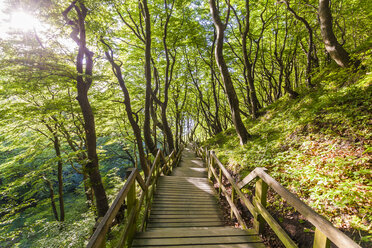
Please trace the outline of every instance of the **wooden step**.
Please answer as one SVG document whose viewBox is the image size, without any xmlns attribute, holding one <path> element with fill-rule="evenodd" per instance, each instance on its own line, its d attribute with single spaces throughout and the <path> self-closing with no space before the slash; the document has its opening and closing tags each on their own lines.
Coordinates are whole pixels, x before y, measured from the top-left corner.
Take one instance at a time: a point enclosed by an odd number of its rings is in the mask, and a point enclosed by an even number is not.
<svg viewBox="0 0 372 248">
<path fill-rule="evenodd" d="M 216 200 L 216 197 L 211 195 L 206 194 L 202 195 L 183 195 L 181 194 L 177 195 L 161 194 L 157 194 L 154 199 L 157 200 L 181 200 L 192 201 L 196 202 L 205 200 L 207 199 Z"/>
<path fill-rule="evenodd" d="M 206 221 L 204 222 L 195 222 L 183 223 L 185 222 L 179 223 L 157 223 L 149 222 L 147 226 L 149 228 L 166 228 L 173 227 L 171 228 L 197 227 L 220 227 L 224 226 L 223 222 L 219 221 Z"/>
<path fill-rule="evenodd" d="M 205 191 L 199 190 L 201 191 L 193 190 L 179 190 L 174 192 L 165 190 L 156 190 L 154 195 L 157 196 L 181 196 L 183 195 L 188 196 L 186 195 L 193 196 L 204 196 L 215 197 L 214 191 L 210 190 L 211 191 Z"/>
<path fill-rule="evenodd" d="M 187 214 L 199 214 L 197 215 L 212 214 L 218 215 L 220 216 L 221 211 L 218 209 L 197 209 L 197 212 L 191 209 L 183 208 L 169 208 L 165 209 L 159 208 L 152 208 L 151 211 L 151 216 L 156 215 L 156 216 L 161 215 L 168 215 Z"/>
<path fill-rule="evenodd" d="M 221 215 L 216 212 L 197 213 L 197 214 L 193 212 L 188 212 L 184 211 L 186 212 L 167 213 L 159 214 L 152 213 L 150 219 L 179 219 L 186 218 L 193 219 L 212 218 L 220 219 Z"/>
<path fill-rule="evenodd" d="M 168 228 L 156 229 L 146 232 L 137 234 L 133 243 L 133 247 L 199 247 L 246 247 L 263 248 L 264 246 L 258 236 L 251 230 L 244 231 L 239 229 L 220 227 L 206 227 L 202 228 Z"/>
</svg>

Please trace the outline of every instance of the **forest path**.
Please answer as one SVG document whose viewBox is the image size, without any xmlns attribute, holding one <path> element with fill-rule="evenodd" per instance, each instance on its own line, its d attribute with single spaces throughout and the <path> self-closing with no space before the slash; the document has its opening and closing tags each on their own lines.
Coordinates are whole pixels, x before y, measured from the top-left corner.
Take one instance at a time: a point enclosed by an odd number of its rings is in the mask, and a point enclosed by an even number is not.
<svg viewBox="0 0 372 248">
<path fill-rule="evenodd" d="M 217 200 L 217 196 L 215 191 L 207 178 L 207 171 L 202 160 L 196 157 L 193 151 L 189 148 L 185 148 L 182 155 L 182 159 L 180 165 L 175 168 L 170 176 L 161 176 L 159 179 L 148 223 L 146 232 L 137 233 L 131 247 L 179 247 L 232 247 L 261 248 L 265 247 L 257 234 L 252 230 L 243 230 L 225 226 L 222 220 L 222 213 Z"/>
</svg>

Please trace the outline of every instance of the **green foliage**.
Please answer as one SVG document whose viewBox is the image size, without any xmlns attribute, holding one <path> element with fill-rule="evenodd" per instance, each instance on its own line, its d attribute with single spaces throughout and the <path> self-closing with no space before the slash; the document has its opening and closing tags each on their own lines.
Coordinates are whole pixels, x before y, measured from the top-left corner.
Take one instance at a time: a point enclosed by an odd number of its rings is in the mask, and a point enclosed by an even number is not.
<svg viewBox="0 0 372 248">
<path fill-rule="evenodd" d="M 319 77 L 320 86 L 318 90 L 304 94 L 297 100 L 283 98 L 265 109 L 265 114 L 256 121 L 246 120 L 253 137 L 244 147 L 240 147 L 232 129 L 226 131 L 204 142 L 209 148 L 215 150 L 222 162 L 235 172 L 239 172 L 242 178 L 256 167 L 266 167 L 269 173 L 292 192 L 297 194 L 302 200 L 318 212 L 326 217 L 339 227 L 371 232 L 371 211 L 372 187 L 370 183 L 372 171 L 370 167 L 371 155 L 370 145 L 372 131 L 370 124 L 372 109 L 372 77 L 370 73 L 353 73 L 347 70 L 333 68 L 332 71 L 320 72 Z M 370 240 L 370 236 L 364 236 L 363 242 Z"/>
</svg>

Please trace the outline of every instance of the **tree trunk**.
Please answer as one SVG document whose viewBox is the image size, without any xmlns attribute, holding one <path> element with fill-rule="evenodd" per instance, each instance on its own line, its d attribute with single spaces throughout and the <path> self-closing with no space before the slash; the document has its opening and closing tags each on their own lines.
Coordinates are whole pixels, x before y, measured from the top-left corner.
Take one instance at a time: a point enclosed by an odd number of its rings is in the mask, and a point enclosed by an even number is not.
<svg viewBox="0 0 372 248">
<path fill-rule="evenodd" d="M 57 159 L 58 159 L 57 164 L 57 168 L 58 188 L 59 200 L 60 216 L 59 220 L 64 222 L 65 216 L 64 206 L 63 191 L 63 165 L 61 155 L 60 147 L 60 143 L 57 131 L 57 118 L 53 116 L 52 118 L 55 122 L 56 120 L 55 129 L 54 129 L 47 123 L 43 121 L 45 125 L 52 135 L 53 137 L 52 139 Z M 53 194 L 53 201 L 52 206 L 54 203 L 54 191 Z M 53 190 L 53 188 L 50 189 Z"/>
<path fill-rule="evenodd" d="M 54 193 L 53 186 L 50 180 L 48 180 L 44 175 L 43 178 L 47 184 L 49 189 L 50 195 L 51 203 L 53 214 L 56 220 L 59 221 L 58 214 L 56 207 L 55 201 L 54 198 Z"/>
<path fill-rule="evenodd" d="M 157 152 L 157 148 L 153 141 L 151 137 L 151 124 L 150 122 L 151 118 L 150 114 L 151 94 L 152 89 L 151 86 L 151 28 L 150 15 L 147 4 L 147 0 L 143 0 L 142 3 L 144 15 L 145 23 L 145 66 L 146 88 L 145 108 L 144 129 L 144 138 L 147 148 L 155 157 Z"/>
<path fill-rule="evenodd" d="M 88 91 L 92 83 L 93 61 L 93 53 L 86 46 L 86 40 L 85 19 L 88 11 L 84 4 L 79 2 L 77 6 L 74 0 L 71 5 L 63 12 L 64 17 L 68 24 L 72 26 L 73 30 L 70 36 L 77 44 L 79 46 L 78 53 L 76 60 L 76 68 L 78 74 L 76 78 L 77 84 L 77 99 L 81 108 L 84 120 L 84 127 L 86 139 L 88 162 L 85 167 L 86 172 L 89 174 L 90 179 L 95 196 L 97 209 L 99 217 L 103 217 L 109 208 L 106 193 L 102 181 L 99 169 L 98 158 L 96 150 L 96 136 L 94 115 L 88 99 Z M 72 10 L 74 8 L 77 14 L 77 19 L 72 20 L 68 17 L 68 13 Z"/>
<path fill-rule="evenodd" d="M 234 88 L 232 80 L 225 61 L 223 55 L 223 44 L 225 25 L 221 21 L 216 5 L 215 0 L 210 0 L 210 9 L 214 23 L 217 33 L 217 39 L 215 51 L 215 57 L 223 80 L 226 93 L 229 103 L 232 116 L 232 120 L 240 140 L 240 144 L 242 145 L 246 143 L 250 137 L 250 135 L 247 131 L 241 119 L 240 113 L 239 102 L 237 95 Z"/>
<path fill-rule="evenodd" d="M 63 168 L 62 160 L 61 156 L 59 139 L 57 135 L 55 135 L 54 140 L 54 146 L 58 160 L 57 165 L 58 163 L 58 189 L 59 199 L 60 217 L 60 221 L 64 221 L 65 217 L 64 205 L 63 192 Z"/>
<path fill-rule="evenodd" d="M 311 81 L 312 65 L 312 61 L 314 60 L 312 55 L 314 46 L 313 37 L 313 31 L 310 25 L 305 18 L 302 17 L 297 15 L 297 14 L 290 6 L 288 1 L 286 0 L 282 1 L 286 4 L 287 8 L 295 18 L 303 23 L 308 31 L 309 36 L 308 45 L 308 49 L 306 53 L 307 58 L 306 77 L 308 87 L 312 89 L 313 85 Z"/>
<path fill-rule="evenodd" d="M 174 149 L 174 141 L 173 134 L 169 125 L 167 118 L 167 103 L 163 103 L 162 106 L 162 110 L 161 114 L 164 131 L 165 134 L 168 147 L 168 149 L 169 155 Z"/>
<path fill-rule="evenodd" d="M 77 98 L 80 106 L 83 113 L 84 121 L 84 126 L 87 143 L 87 148 L 88 162 L 85 166 L 85 171 L 89 176 L 96 200 L 96 205 L 99 217 L 103 217 L 108 209 L 108 202 L 104 187 L 103 186 L 102 179 L 100 174 L 99 169 L 98 157 L 96 151 L 96 137 L 94 116 L 86 93 L 81 88 L 82 85 L 78 83 L 78 92 L 80 91 Z"/>
<path fill-rule="evenodd" d="M 164 1 L 164 6 L 166 10 L 167 17 L 164 25 L 163 44 L 166 60 L 165 78 L 164 95 L 164 100 L 161 105 L 161 116 L 164 129 L 164 133 L 167 141 L 169 155 L 174 149 L 174 141 L 173 134 L 168 122 L 167 117 L 167 111 L 168 99 L 169 89 L 171 82 L 172 78 L 172 74 L 175 62 L 175 55 L 170 54 L 167 43 L 167 34 L 169 21 L 172 15 L 174 6 L 175 0 L 173 0 L 170 4 L 166 1 Z M 173 60 L 171 64 L 169 56 L 171 56 Z"/>
<path fill-rule="evenodd" d="M 87 174 L 83 172 L 82 175 L 83 175 L 83 179 L 84 191 L 87 201 L 87 205 L 89 209 L 93 203 L 94 199 L 94 195 L 93 190 L 89 181 L 88 175 Z"/>
<path fill-rule="evenodd" d="M 144 151 L 143 142 L 141 134 L 141 130 L 138 124 L 133 115 L 131 104 L 130 95 L 123 78 L 121 68 L 115 61 L 113 56 L 113 52 L 110 46 L 102 40 L 101 40 L 109 49 L 111 51 L 106 51 L 105 54 L 111 65 L 114 73 L 118 81 L 123 93 L 124 97 L 124 103 L 129 121 L 133 130 L 136 141 L 137 144 L 141 167 L 144 172 L 146 179 L 149 175 L 149 168 L 147 162 L 146 156 Z"/>
<path fill-rule="evenodd" d="M 247 46 L 247 36 L 248 36 L 250 20 L 249 21 L 250 15 L 249 2 L 250 1 L 246 0 L 245 4 L 246 6 L 246 15 L 245 26 L 242 35 L 242 50 L 243 54 L 245 71 L 244 76 L 247 78 L 249 90 L 249 98 L 251 106 L 251 111 L 253 118 L 257 118 L 258 116 L 259 105 L 260 105 L 258 100 L 254 84 L 254 81 L 252 68 L 252 64 L 249 59 L 248 55 Z"/>
<path fill-rule="evenodd" d="M 332 24 L 332 17 L 330 7 L 330 0 L 319 0 L 319 17 L 320 23 L 321 33 L 325 47 L 327 51 L 330 55 L 333 60 L 340 66 L 345 68 L 351 65 L 350 57 L 348 53 L 339 43 L 333 31 Z"/>
</svg>

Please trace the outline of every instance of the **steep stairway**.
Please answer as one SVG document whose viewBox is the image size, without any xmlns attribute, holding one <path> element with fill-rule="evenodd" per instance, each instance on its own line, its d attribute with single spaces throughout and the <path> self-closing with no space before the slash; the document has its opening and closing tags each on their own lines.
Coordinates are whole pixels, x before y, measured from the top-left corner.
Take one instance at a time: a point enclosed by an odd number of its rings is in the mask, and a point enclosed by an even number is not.
<svg viewBox="0 0 372 248">
<path fill-rule="evenodd" d="M 196 157 L 190 148 L 185 148 L 182 155 L 182 160 L 179 167 L 175 168 L 170 176 L 160 176 L 151 210 L 146 232 L 137 233 L 131 247 L 205 247 L 232 247 L 261 248 L 265 247 L 256 233 L 252 230 L 243 230 L 225 226 L 222 220 L 222 214 L 218 204 L 217 197 L 215 192 L 207 178 L 207 171 L 202 160 Z"/>
</svg>

